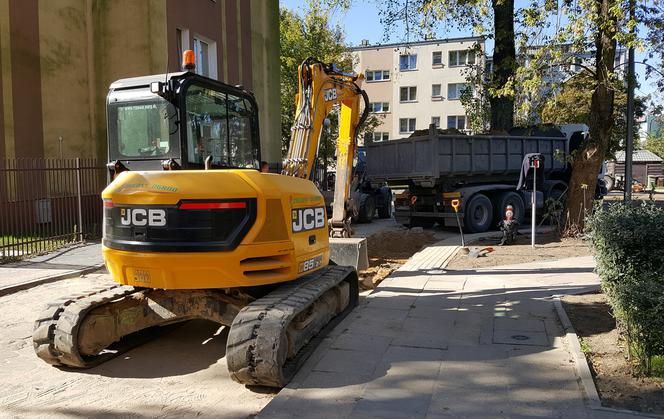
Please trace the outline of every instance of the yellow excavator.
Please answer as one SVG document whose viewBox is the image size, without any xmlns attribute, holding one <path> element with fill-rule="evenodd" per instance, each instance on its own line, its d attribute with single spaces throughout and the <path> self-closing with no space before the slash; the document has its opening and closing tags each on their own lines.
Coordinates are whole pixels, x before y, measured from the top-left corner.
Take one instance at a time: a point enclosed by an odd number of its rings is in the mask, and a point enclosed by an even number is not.
<svg viewBox="0 0 664 419">
<path fill-rule="evenodd" d="M 335 67 L 309 57 L 299 68 L 299 90 L 291 143 L 280 175 L 261 171 L 257 105 L 252 93 L 196 74 L 192 51 L 184 52 L 184 72 L 118 80 L 110 85 L 107 106 L 110 185 L 103 191 L 103 256 L 108 270 L 116 284 L 50 303 L 34 324 L 33 342 L 37 356 L 54 366 L 89 368 L 118 355 L 163 326 L 197 318 L 212 320 L 229 327 L 226 356 L 231 378 L 242 384 L 281 387 L 288 382 L 319 340 L 358 303 L 358 281 L 355 267 L 335 265 L 330 259 L 329 236 L 349 237 L 348 200 L 353 157 L 358 131 L 368 112 L 367 94 L 355 83 L 363 76 L 338 72 Z M 316 160 L 324 118 L 336 106 L 340 107 L 335 203 L 329 224 L 322 195 L 310 179 Z"/>
</svg>

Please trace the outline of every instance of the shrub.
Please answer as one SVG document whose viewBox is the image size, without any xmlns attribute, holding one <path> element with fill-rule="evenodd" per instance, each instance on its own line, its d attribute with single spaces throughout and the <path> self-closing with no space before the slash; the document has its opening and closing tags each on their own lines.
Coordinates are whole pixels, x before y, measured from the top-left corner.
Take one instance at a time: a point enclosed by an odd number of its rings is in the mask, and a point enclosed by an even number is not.
<svg viewBox="0 0 664 419">
<path fill-rule="evenodd" d="M 596 256 L 598 273 L 600 277 L 602 288 L 607 297 L 620 328 L 627 340 L 630 354 L 636 357 L 643 373 L 650 375 L 653 357 L 664 354 L 664 209 L 659 208 L 649 201 L 638 205 L 626 205 L 618 203 L 597 211 L 588 218 L 586 225 L 590 240 Z"/>
</svg>

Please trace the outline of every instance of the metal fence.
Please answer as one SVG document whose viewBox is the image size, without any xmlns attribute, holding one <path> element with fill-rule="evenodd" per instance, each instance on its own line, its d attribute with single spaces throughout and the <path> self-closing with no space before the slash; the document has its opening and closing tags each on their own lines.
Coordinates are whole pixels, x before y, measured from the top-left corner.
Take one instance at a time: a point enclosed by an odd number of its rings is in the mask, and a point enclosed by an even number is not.
<svg viewBox="0 0 664 419">
<path fill-rule="evenodd" d="M 101 237 L 102 205 L 100 194 L 106 184 L 106 173 L 105 166 L 94 159 L 0 159 L 0 263 L 47 251 L 86 239 Z"/>
</svg>

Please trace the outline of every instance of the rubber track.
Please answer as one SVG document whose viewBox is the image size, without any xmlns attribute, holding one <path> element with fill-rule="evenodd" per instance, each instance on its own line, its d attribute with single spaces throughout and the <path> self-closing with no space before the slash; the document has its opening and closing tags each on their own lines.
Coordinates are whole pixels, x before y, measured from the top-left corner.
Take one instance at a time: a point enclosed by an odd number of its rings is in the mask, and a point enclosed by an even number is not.
<svg viewBox="0 0 664 419">
<path fill-rule="evenodd" d="M 116 351 L 93 357 L 82 357 L 78 351 L 77 338 L 78 329 L 82 321 L 90 310 L 110 302 L 142 290 L 133 287 L 118 285 L 111 286 L 95 288 L 88 292 L 58 300 L 48 304 L 47 308 L 42 312 L 34 324 L 33 335 L 33 344 L 36 354 L 46 362 L 53 365 L 80 368 L 88 368 L 96 365 L 123 352 L 122 348 Z"/>
<path fill-rule="evenodd" d="M 357 273 L 353 267 L 341 266 L 329 266 L 285 285 L 251 303 L 241 310 L 234 320 L 229 333 L 226 354 L 229 372 L 234 380 L 245 385 L 259 385 L 273 387 L 282 387 L 286 385 L 322 339 L 330 331 L 357 305 L 358 299 Z M 325 326 L 306 344 L 301 348 L 293 359 L 286 360 L 287 346 L 286 330 L 293 318 L 329 290 L 344 281 L 350 284 L 350 297 L 348 306 Z"/>
</svg>

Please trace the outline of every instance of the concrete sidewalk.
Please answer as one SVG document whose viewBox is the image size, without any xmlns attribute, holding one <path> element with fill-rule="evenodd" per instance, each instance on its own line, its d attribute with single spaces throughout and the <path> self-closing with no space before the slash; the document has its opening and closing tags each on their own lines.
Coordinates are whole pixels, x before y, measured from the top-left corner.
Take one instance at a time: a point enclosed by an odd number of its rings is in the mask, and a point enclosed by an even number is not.
<svg viewBox="0 0 664 419">
<path fill-rule="evenodd" d="M 259 414 L 260 418 L 422 418 L 457 417 L 475 418 L 498 417 L 621 417 L 611 412 L 591 410 L 578 380 L 572 355 L 566 350 L 567 344 L 550 297 L 555 294 L 575 293 L 597 287 L 599 280 L 593 272 L 594 264 L 592 257 L 585 257 L 483 269 L 474 271 L 444 271 L 434 257 L 427 258 L 420 255 L 382 282 L 363 304 L 338 326 L 310 358 L 292 382 Z M 443 259 L 450 252 L 440 245 L 434 251 Z"/>
<path fill-rule="evenodd" d="M 22 261 L 8 264 L 0 265 L 0 296 L 41 284 L 92 272 L 104 267 L 101 251 L 101 243 L 84 243 L 79 245 L 72 246 Z"/>
</svg>

